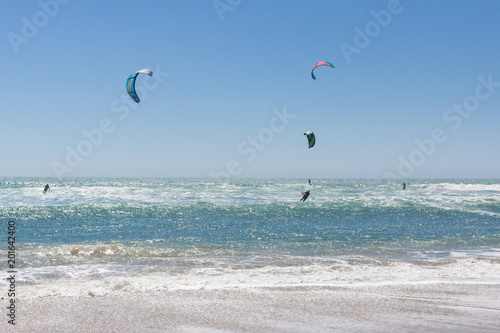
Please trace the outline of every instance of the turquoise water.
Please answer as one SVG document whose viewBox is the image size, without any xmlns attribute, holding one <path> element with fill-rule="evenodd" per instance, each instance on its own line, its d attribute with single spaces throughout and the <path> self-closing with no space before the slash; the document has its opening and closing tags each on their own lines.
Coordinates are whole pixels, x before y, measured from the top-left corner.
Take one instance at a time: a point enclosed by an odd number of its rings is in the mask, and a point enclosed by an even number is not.
<svg viewBox="0 0 500 333">
<path fill-rule="evenodd" d="M 358 180 L 312 179 L 312 186 L 307 185 L 307 179 L 233 179 L 225 180 L 203 179 L 76 179 L 2 178 L 0 182 L 0 216 L 7 236 L 7 221 L 16 220 L 16 235 L 21 283 L 34 295 L 40 295 L 77 292 L 98 288 L 104 293 L 152 288 L 161 289 L 198 286 L 203 278 L 218 277 L 208 285 L 220 287 L 237 284 L 235 272 L 245 277 L 243 285 L 266 283 L 312 283 L 317 280 L 327 284 L 382 281 L 422 281 L 431 279 L 476 280 L 500 281 L 500 180 L 413 180 L 403 192 L 401 183 L 385 180 Z M 103 281 L 115 281 L 119 278 L 141 280 L 140 287 L 128 282 L 121 288 L 106 288 L 98 285 Z M 311 194 L 307 202 L 299 202 L 301 191 L 311 188 Z M 53 286 L 61 281 L 72 284 L 64 292 Z M 170 280 L 179 274 L 192 284 Z M 49 181 L 52 190 L 42 196 L 43 187 Z M 298 282 L 294 278 L 301 275 L 303 279 Z"/>
</svg>

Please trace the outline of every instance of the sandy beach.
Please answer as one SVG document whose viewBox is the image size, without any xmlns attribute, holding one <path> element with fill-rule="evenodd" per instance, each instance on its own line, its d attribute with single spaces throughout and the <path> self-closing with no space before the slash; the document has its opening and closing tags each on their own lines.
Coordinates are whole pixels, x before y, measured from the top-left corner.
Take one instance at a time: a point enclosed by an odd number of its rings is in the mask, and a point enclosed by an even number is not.
<svg viewBox="0 0 500 333">
<path fill-rule="evenodd" d="M 46 297 L 28 300 L 19 300 L 17 324 L 15 330 L 5 323 L 0 327 L 2 332 L 217 332 L 462 332 L 498 332 L 500 328 L 500 286 L 496 284 L 427 283 L 398 285 L 331 287 L 302 287 L 209 289 L 115 294 L 101 297 Z"/>
</svg>

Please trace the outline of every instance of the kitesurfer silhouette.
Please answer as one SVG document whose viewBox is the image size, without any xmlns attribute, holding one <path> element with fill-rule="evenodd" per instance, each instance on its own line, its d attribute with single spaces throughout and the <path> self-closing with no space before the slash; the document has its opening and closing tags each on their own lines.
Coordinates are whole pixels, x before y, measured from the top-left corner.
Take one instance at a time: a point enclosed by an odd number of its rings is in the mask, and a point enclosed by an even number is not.
<svg viewBox="0 0 500 333">
<path fill-rule="evenodd" d="M 44 190 L 43 189 L 43 194 L 47 194 L 45 193 L 50 190 L 49 184 L 46 184 Z"/>
<path fill-rule="evenodd" d="M 303 202 L 306 200 L 307 200 L 307 199 L 310 194 L 310 190 L 306 190 L 308 191 L 302 192 L 303 197 L 299 200 Z"/>
</svg>

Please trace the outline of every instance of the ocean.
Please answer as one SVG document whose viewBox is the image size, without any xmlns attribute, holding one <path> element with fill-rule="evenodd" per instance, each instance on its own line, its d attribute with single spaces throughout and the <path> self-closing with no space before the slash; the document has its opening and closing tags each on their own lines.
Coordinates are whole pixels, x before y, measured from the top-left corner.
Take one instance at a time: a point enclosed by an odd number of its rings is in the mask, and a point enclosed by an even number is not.
<svg viewBox="0 0 500 333">
<path fill-rule="evenodd" d="M 350 286 L 434 283 L 500 283 L 500 180 L 434 179 L 407 180 L 407 190 L 402 190 L 402 182 L 380 179 L 311 179 L 312 186 L 304 179 L 207 179 L 129 178 L 75 178 L 62 180 L 38 178 L 0 178 L 0 217 L 3 248 L 7 249 L 9 226 L 15 223 L 15 260 L 17 296 L 27 299 L 55 296 L 100 296 L 155 291 L 218 289 L 249 289 L 263 287 L 279 288 L 321 286 Z M 311 194 L 307 201 L 300 203 L 301 192 L 311 188 Z M 0 290 L 8 290 L 8 280 L 0 279 Z M 47 182 L 52 189 L 44 195 L 42 191 Z"/>
</svg>

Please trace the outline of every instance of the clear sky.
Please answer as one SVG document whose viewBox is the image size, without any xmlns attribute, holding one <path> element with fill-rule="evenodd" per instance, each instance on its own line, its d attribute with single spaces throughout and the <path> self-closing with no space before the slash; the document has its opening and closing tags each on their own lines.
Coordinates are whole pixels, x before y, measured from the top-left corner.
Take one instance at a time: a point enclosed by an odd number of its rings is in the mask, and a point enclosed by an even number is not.
<svg viewBox="0 0 500 333">
<path fill-rule="evenodd" d="M 197 177 L 221 176 L 244 177 L 395 177 L 500 178 L 500 1 L 448 1 L 224 0 L 101 1 L 93 0 L 51 0 L 31 1 L 3 0 L 0 51 L 3 66 L 0 130 L 1 153 L 0 176 L 64 176 Z M 127 76 L 144 67 L 154 71 L 152 79 L 142 74 L 137 81 L 141 103 L 135 104 L 125 92 Z M 317 68 L 315 81 L 311 77 L 311 69 L 317 61 L 330 61 L 336 68 Z M 304 131 L 315 131 L 317 144 L 309 150 Z"/>
</svg>

